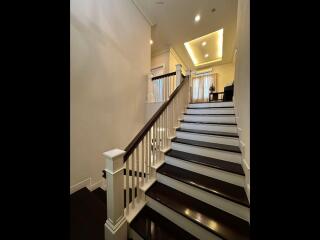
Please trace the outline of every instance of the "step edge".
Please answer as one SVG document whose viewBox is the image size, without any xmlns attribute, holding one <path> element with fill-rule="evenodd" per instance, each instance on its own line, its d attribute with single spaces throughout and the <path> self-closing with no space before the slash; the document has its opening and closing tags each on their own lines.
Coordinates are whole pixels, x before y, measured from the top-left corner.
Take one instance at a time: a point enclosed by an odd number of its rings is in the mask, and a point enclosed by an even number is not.
<svg viewBox="0 0 320 240">
<path fill-rule="evenodd" d="M 176 180 L 186 184 L 190 186 L 194 187 L 207 192 L 218 196 L 233 202 L 248 208 L 250 208 L 250 204 L 247 204 L 240 201 L 238 201 L 227 196 L 228 195 L 218 193 L 209 189 L 205 187 L 202 187 L 198 185 L 194 185 L 189 183 L 190 182 L 184 181 L 182 180 L 173 176 L 160 172 L 159 173 L 160 167 L 157 171 L 157 173 L 164 175 L 170 178 L 172 178 Z M 226 182 L 225 183 L 233 185 L 241 188 L 242 187 Z M 184 171 L 188 171 L 190 170 L 181 169 Z M 202 175 L 201 174 L 193 172 L 198 175 Z M 224 182 L 225 181 L 219 180 L 220 181 Z M 245 191 L 244 188 L 243 191 Z M 169 165 L 171 164 L 166 164 Z M 218 180 L 217 178 L 216 180 Z"/>
<path fill-rule="evenodd" d="M 192 163 L 201 165 L 216 169 L 230 173 L 242 176 L 245 176 L 243 169 L 242 172 L 238 172 L 230 170 L 228 170 L 225 168 L 224 168 L 217 166 L 210 165 L 202 162 L 197 162 L 199 161 L 193 160 L 193 161 L 188 159 L 172 156 L 168 155 L 168 153 L 164 154 L 169 157 L 175 158 L 183 161 L 187 161 Z M 220 161 L 224 161 L 225 160 L 215 159 L 216 160 Z M 242 168 L 241 164 L 237 163 L 233 163 L 240 165 Z M 197 156 L 204 157 L 200 155 L 199 155 Z M 186 153 L 184 154 L 188 154 L 190 153 Z M 178 150 L 173 150 L 176 151 Z"/>
</svg>

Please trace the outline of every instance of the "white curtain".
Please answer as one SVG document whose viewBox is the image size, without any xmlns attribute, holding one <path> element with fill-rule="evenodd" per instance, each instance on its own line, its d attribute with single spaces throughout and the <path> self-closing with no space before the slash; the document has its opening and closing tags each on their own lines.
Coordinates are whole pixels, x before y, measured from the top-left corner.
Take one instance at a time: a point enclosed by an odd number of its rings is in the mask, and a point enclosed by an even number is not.
<svg viewBox="0 0 320 240">
<path fill-rule="evenodd" d="M 153 88 L 154 102 L 158 102 L 163 101 L 163 79 L 152 80 L 153 86 Z M 152 72 L 153 77 L 159 76 L 164 74 L 164 66 L 160 66 L 153 69 L 151 69 L 151 74 Z"/>
<path fill-rule="evenodd" d="M 163 93 L 163 80 L 165 79 L 158 79 L 153 81 L 153 90 L 155 102 L 160 102 L 164 100 Z"/>
<path fill-rule="evenodd" d="M 203 74 L 197 76 L 197 75 L 193 78 L 192 87 L 192 101 L 195 102 L 208 102 L 209 100 L 209 89 L 212 84 L 216 87 L 214 82 L 213 79 L 213 75 L 211 74 Z"/>
</svg>

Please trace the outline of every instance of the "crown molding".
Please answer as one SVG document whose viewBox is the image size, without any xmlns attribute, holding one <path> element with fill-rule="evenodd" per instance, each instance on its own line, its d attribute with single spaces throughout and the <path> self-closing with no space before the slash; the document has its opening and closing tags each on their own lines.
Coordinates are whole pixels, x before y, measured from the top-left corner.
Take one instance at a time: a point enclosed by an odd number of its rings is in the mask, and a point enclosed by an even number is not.
<svg viewBox="0 0 320 240">
<path fill-rule="evenodd" d="M 132 2 L 138 10 L 149 24 L 151 27 L 155 25 L 150 18 L 143 9 L 142 7 L 137 0 L 131 0 Z"/>
</svg>

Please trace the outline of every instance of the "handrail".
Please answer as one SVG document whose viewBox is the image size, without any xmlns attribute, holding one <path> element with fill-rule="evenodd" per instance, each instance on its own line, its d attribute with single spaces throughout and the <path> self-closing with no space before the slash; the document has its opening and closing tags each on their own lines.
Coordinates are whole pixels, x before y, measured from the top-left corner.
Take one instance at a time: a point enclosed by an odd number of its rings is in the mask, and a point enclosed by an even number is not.
<svg viewBox="0 0 320 240">
<path fill-rule="evenodd" d="M 176 72 L 173 72 L 165 74 L 159 76 L 153 77 L 152 80 L 155 80 L 163 78 L 170 76 L 176 75 Z"/>
<path fill-rule="evenodd" d="M 180 84 L 173 92 L 170 96 L 168 100 L 164 102 L 160 108 L 158 110 L 147 123 L 140 131 L 135 137 L 129 144 L 125 149 L 124 162 L 126 162 L 126 161 L 134 150 L 142 140 L 146 134 L 150 129 L 173 99 L 180 90 L 185 83 L 186 81 L 185 76 L 182 76 L 182 80 Z"/>
</svg>

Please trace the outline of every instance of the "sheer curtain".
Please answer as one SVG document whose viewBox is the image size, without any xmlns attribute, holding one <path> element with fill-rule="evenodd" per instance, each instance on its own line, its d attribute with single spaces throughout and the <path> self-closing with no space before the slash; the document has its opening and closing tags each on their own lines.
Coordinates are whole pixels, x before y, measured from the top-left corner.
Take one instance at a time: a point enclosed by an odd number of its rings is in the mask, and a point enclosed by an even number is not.
<svg viewBox="0 0 320 240">
<path fill-rule="evenodd" d="M 154 102 L 159 102 L 163 101 L 163 79 L 159 79 L 152 81 L 153 85 L 153 88 Z M 153 76 L 153 77 L 163 75 L 164 73 L 164 67 L 163 65 L 152 69 L 151 68 L 151 72 Z"/>
<path fill-rule="evenodd" d="M 208 102 L 209 100 L 209 89 L 212 84 L 216 87 L 213 80 L 213 74 L 209 73 L 210 74 L 206 74 L 196 75 L 192 83 L 192 101 L 195 102 Z"/>
</svg>

